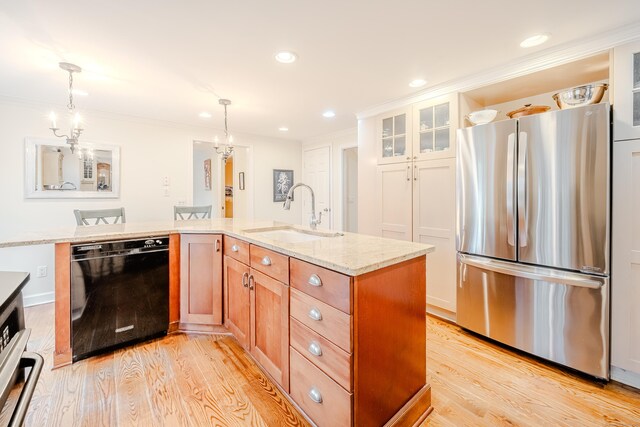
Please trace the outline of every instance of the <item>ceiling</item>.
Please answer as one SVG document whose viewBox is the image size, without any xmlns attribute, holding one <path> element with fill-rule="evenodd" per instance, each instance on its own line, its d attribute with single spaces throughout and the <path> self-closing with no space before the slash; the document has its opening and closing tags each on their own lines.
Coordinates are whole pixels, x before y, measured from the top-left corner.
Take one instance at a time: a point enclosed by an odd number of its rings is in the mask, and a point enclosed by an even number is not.
<svg viewBox="0 0 640 427">
<path fill-rule="evenodd" d="M 181 2 L 166 0 L 109 1 L 32 0 L 2 1 L 0 8 L 0 95 L 44 103 L 62 108 L 66 103 L 67 74 L 57 67 L 59 61 L 73 62 L 84 68 L 74 86 L 89 93 L 88 97 L 75 97 L 78 110 L 97 110 L 220 129 L 223 109 L 217 103 L 218 97 L 230 98 L 229 121 L 230 131 L 302 140 L 356 126 L 355 114 L 368 107 L 425 90 L 409 88 L 409 81 L 423 77 L 432 86 L 502 64 L 537 51 L 637 22 L 640 26 L 640 10 L 636 0 L 545 0 L 529 1 L 407 0 L 401 1 L 361 0 L 329 0 L 318 2 L 299 0 L 192 0 Z M 524 49 L 518 44 L 529 35 L 551 32 L 552 38 L 542 46 Z M 276 51 L 293 50 L 300 56 L 297 62 L 287 65 L 274 61 Z M 329 119 L 321 116 L 324 110 L 335 109 L 336 117 Z M 214 115 L 208 120 L 197 117 L 204 110 Z M 277 131 L 280 126 L 289 127 L 289 133 Z"/>
</svg>

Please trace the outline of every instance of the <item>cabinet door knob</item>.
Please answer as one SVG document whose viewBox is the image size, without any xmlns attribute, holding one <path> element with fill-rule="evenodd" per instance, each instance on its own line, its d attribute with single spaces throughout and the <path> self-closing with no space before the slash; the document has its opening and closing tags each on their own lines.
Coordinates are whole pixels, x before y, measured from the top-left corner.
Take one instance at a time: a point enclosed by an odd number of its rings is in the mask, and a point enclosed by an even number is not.
<svg viewBox="0 0 640 427">
<path fill-rule="evenodd" d="M 309 344 L 308 351 L 315 356 L 319 356 L 318 357 L 322 355 L 322 350 L 319 343 L 313 341 Z"/>
<path fill-rule="evenodd" d="M 269 256 L 265 256 L 261 261 L 261 264 L 265 266 L 269 266 L 273 263 L 272 262 Z"/>
<path fill-rule="evenodd" d="M 249 275 L 246 271 L 242 276 L 242 284 L 244 288 L 248 287 L 248 277 Z"/>
<path fill-rule="evenodd" d="M 215 241 L 215 252 L 219 252 L 220 250 L 220 242 L 217 238 Z"/>
<path fill-rule="evenodd" d="M 319 276 L 315 274 L 313 274 L 309 277 L 308 282 L 309 285 L 317 287 L 322 286 L 322 282 Z"/>
<path fill-rule="evenodd" d="M 232 252 L 237 252 L 239 251 L 239 247 L 238 246 L 234 244 L 231 248 Z"/>
<path fill-rule="evenodd" d="M 323 400 L 322 396 L 320 392 L 317 388 L 314 387 L 309 390 L 308 395 L 313 401 L 319 404 L 322 404 Z"/>
<path fill-rule="evenodd" d="M 248 278 L 248 284 L 249 290 L 253 290 L 254 288 L 254 286 L 255 280 L 253 275 L 250 275 Z"/>
<path fill-rule="evenodd" d="M 317 321 L 321 321 L 322 319 L 322 315 L 320 311 L 316 308 L 314 307 L 309 311 L 308 315 L 311 319 Z"/>
</svg>

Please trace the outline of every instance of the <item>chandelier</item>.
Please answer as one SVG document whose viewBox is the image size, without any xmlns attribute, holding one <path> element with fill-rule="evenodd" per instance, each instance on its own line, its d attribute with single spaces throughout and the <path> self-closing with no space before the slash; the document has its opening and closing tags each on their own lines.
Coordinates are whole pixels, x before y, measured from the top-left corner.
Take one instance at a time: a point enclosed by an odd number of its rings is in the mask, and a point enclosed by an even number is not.
<svg viewBox="0 0 640 427">
<path fill-rule="evenodd" d="M 228 99 L 219 99 L 219 104 L 224 106 L 224 118 L 225 136 L 225 140 L 222 147 L 220 147 L 219 140 L 217 136 L 214 139 L 214 144 L 216 153 L 222 155 L 222 158 L 225 162 L 233 153 L 234 148 L 233 145 L 233 136 L 229 134 L 228 130 L 227 115 L 227 106 L 231 104 L 231 101 Z"/>
<path fill-rule="evenodd" d="M 70 63 L 60 62 L 59 67 L 69 73 L 69 102 L 67 106 L 71 120 L 69 133 L 68 135 L 62 134 L 58 134 L 59 129 L 56 122 L 57 119 L 55 113 L 52 111 L 49 116 L 51 123 L 51 129 L 56 137 L 65 138 L 70 147 L 72 154 L 78 145 L 78 139 L 84 129 L 80 128 L 80 121 L 81 121 L 79 113 L 75 112 L 75 106 L 73 102 L 73 72 L 79 73 L 83 70 L 78 66 Z"/>
</svg>

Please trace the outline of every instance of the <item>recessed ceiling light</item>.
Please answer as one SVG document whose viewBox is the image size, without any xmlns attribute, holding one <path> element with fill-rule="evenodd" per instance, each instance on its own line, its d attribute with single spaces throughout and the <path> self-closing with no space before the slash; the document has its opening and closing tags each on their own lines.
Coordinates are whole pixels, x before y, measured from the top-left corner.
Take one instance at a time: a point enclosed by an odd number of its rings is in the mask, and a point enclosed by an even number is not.
<svg viewBox="0 0 640 427">
<path fill-rule="evenodd" d="M 279 127 L 278 130 L 282 132 L 286 132 L 290 129 L 287 127 L 281 126 L 283 127 Z"/>
<path fill-rule="evenodd" d="M 77 89 L 73 89 L 72 92 L 73 95 L 82 96 L 88 96 L 88 92 L 81 90 Z"/>
<path fill-rule="evenodd" d="M 331 110 L 327 110 L 321 115 L 326 118 L 331 118 L 335 117 L 336 113 L 335 112 Z"/>
<path fill-rule="evenodd" d="M 279 62 L 287 64 L 295 62 L 297 58 L 297 54 L 293 52 L 289 51 L 280 51 L 275 55 L 275 59 Z"/>
<path fill-rule="evenodd" d="M 551 34 L 538 34 L 527 38 L 520 43 L 520 46 L 524 48 L 532 47 L 537 46 L 545 42 L 549 39 L 550 35 Z"/>
<path fill-rule="evenodd" d="M 415 79 L 409 83 L 409 86 L 413 88 L 418 88 L 423 86 L 426 85 L 427 81 L 423 79 Z"/>
<path fill-rule="evenodd" d="M 199 112 L 199 117 L 205 119 L 211 118 L 212 116 L 212 114 L 208 112 L 204 111 L 200 113 Z"/>
</svg>

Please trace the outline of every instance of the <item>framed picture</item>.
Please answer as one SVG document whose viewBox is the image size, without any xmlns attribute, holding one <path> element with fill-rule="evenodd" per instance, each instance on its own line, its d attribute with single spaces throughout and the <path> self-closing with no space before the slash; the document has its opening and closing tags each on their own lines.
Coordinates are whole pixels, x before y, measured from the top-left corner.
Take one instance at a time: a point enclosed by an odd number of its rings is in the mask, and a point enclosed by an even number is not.
<svg viewBox="0 0 640 427">
<path fill-rule="evenodd" d="M 285 202 L 287 194 L 289 190 L 293 185 L 293 170 L 287 170 L 273 169 L 273 202 Z"/>
<path fill-rule="evenodd" d="M 211 159 L 205 159 L 204 162 L 204 181 L 205 190 L 210 191 L 211 189 Z"/>
</svg>

